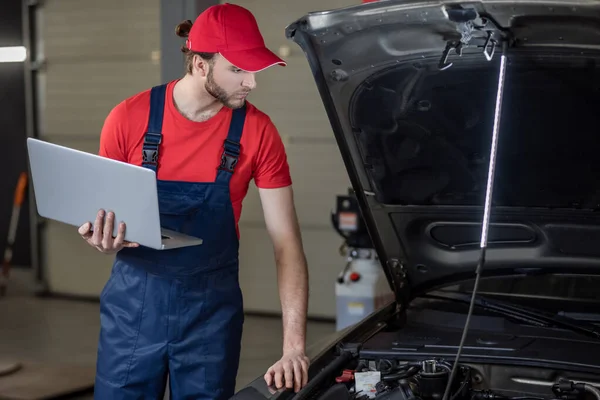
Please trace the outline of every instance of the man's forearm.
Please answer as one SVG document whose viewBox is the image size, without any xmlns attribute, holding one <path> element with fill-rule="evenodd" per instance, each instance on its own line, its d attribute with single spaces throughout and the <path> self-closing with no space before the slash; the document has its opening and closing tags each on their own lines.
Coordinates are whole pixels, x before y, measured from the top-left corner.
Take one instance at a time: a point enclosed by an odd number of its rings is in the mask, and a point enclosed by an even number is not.
<svg viewBox="0 0 600 400">
<path fill-rule="evenodd" d="M 289 246 L 287 249 L 276 252 L 276 257 L 278 284 L 283 316 L 283 348 L 284 352 L 296 350 L 305 351 L 306 327 L 306 319 L 308 304 L 308 272 L 306 259 L 301 244 L 297 246 Z"/>
<path fill-rule="evenodd" d="M 292 186 L 275 189 L 259 189 L 266 224 L 274 249 L 279 293 L 283 317 L 283 349 L 285 353 L 294 350 L 305 351 L 306 326 L 306 319 L 308 304 L 308 270 L 302 242 L 301 231 L 294 206 Z"/>
</svg>

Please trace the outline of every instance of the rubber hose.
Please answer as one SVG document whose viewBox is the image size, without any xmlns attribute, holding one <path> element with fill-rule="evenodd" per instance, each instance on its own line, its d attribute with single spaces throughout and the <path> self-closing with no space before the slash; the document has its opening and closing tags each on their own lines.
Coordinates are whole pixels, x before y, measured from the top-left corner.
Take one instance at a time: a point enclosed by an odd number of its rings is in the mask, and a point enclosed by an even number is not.
<svg viewBox="0 0 600 400">
<path fill-rule="evenodd" d="M 303 400 L 309 397 L 311 393 L 318 385 L 322 383 L 323 379 L 326 379 L 337 370 L 343 366 L 354 357 L 351 352 L 344 352 L 336 359 L 329 364 L 321 371 L 317 375 L 314 379 L 310 381 L 294 396 L 294 400 Z"/>
<path fill-rule="evenodd" d="M 593 386 L 588 384 L 584 384 L 584 386 L 585 390 L 591 393 L 599 400 L 600 400 L 600 390 L 599 390 Z"/>
</svg>

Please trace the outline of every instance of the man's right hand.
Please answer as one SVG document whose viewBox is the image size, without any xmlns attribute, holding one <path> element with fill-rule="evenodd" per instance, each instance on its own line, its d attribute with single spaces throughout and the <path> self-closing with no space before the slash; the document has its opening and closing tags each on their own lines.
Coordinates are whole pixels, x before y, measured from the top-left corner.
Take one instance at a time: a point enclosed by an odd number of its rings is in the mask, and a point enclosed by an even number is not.
<svg viewBox="0 0 600 400">
<path fill-rule="evenodd" d="M 89 244 L 97 249 L 101 252 L 107 254 L 112 254 L 116 253 L 125 247 L 139 247 L 138 243 L 129 242 L 124 240 L 126 224 L 122 222 L 119 225 L 117 236 L 113 238 L 112 234 L 114 227 L 114 222 L 115 216 L 113 212 L 108 212 L 105 220 L 105 210 L 99 210 L 92 229 L 92 224 L 89 222 L 79 227 L 78 232 Z"/>
</svg>

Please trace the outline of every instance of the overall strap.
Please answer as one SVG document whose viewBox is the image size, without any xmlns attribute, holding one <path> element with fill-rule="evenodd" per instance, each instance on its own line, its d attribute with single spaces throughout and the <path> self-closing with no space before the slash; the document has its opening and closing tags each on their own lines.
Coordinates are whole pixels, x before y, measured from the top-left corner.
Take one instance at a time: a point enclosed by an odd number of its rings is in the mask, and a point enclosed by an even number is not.
<svg viewBox="0 0 600 400">
<path fill-rule="evenodd" d="M 224 149 L 221 158 L 221 163 L 218 170 L 216 182 L 227 184 L 232 176 L 240 154 L 240 142 L 242 135 L 246 114 L 246 104 L 240 108 L 233 110 L 227 138 L 224 140 Z"/>
<path fill-rule="evenodd" d="M 156 172 L 158 167 L 159 146 L 162 140 L 162 132 L 165 98 L 167 84 L 156 86 L 151 89 L 150 110 L 147 129 L 144 137 L 144 141 L 142 153 L 142 166 L 151 169 Z"/>
</svg>

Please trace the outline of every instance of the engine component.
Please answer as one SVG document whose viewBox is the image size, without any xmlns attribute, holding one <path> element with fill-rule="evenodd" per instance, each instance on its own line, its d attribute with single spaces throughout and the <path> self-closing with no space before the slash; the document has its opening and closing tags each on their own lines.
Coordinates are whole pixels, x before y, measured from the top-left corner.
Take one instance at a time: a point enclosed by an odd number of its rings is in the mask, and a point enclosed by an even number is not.
<svg viewBox="0 0 600 400">
<path fill-rule="evenodd" d="M 354 380 L 354 370 L 344 369 L 341 375 L 336 378 L 336 382 L 339 383 L 350 382 Z"/>
<path fill-rule="evenodd" d="M 307 396 L 313 399 L 326 400 L 442 400 L 448 387 L 449 400 L 589 400 L 591 395 L 600 400 L 600 390 L 588 383 L 568 380 L 562 380 L 555 384 L 546 394 L 533 387 L 528 391 L 515 390 L 515 387 L 493 384 L 493 390 L 489 384 L 494 378 L 482 378 L 486 365 L 468 365 L 460 364 L 456 366 L 441 358 L 435 358 L 418 361 L 405 361 L 392 358 L 358 358 L 348 357 L 349 353 L 358 356 L 358 351 L 342 352 L 346 357 L 344 363 L 340 358 L 326 368 L 331 372 L 336 371 L 331 377 L 328 390 L 320 389 L 318 396 Z M 456 371 L 454 379 L 450 381 L 452 369 Z M 582 379 L 594 379 L 589 377 L 582 376 Z M 310 393 L 301 392 L 302 396 Z"/>
<path fill-rule="evenodd" d="M 381 371 L 366 371 L 364 372 L 356 372 L 355 375 L 355 390 L 357 394 L 367 394 L 371 399 L 377 395 L 377 384 L 381 382 Z"/>
<path fill-rule="evenodd" d="M 577 383 L 572 381 L 564 380 L 560 380 L 557 384 L 553 385 L 552 389 L 558 398 L 566 400 L 570 400 L 577 399 L 582 397 L 581 395 L 585 392 L 591 393 L 596 399 L 600 400 L 600 390 L 591 385 L 584 383 Z"/>
<path fill-rule="evenodd" d="M 418 384 L 420 397 L 425 400 L 431 399 L 434 400 L 438 400 L 442 398 L 449 376 L 449 372 L 447 369 L 439 367 L 435 360 L 428 360 L 423 362 L 423 366 L 421 372 L 419 373 Z"/>
<path fill-rule="evenodd" d="M 378 400 L 410 400 L 409 394 L 405 392 L 405 388 L 401 386 L 392 389 L 388 386 L 380 385 L 383 388 L 380 392 L 379 387 L 375 399 Z"/>
</svg>

